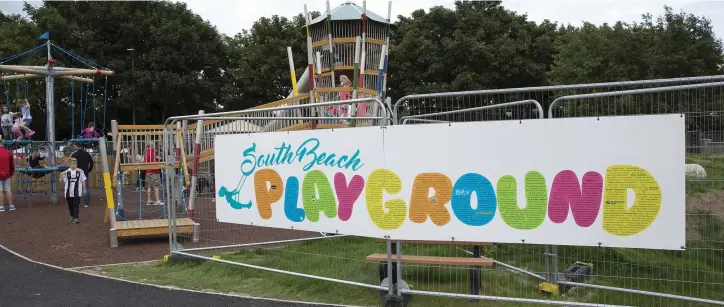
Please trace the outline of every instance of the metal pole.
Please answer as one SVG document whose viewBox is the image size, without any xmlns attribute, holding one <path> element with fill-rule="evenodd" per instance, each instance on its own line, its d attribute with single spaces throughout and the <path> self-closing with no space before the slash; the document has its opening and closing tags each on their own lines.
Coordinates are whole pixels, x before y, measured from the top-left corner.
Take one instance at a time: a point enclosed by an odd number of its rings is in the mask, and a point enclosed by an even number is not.
<svg viewBox="0 0 724 307">
<path fill-rule="evenodd" d="M 193 149 L 193 159 L 192 172 L 190 193 L 189 200 L 189 216 L 192 217 L 194 216 L 195 203 L 197 191 L 198 172 L 200 156 L 201 146 L 201 142 L 203 131 L 203 120 L 198 120 L 196 127 L 196 134 L 195 143 Z M 205 111 L 200 110 L 198 115 L 203 115 Z"/>
<path fill-rule="evenodd" d="M 551 264 L 552 270 L 552 274 L 551 276 L 554 283 L 558 281 L 558 246 L 553 244 L 552 249 L 552 253 L 551 258 L 552 266 Z"/>
<path fill-rule="evenodd" d="M 173 127 L 172 125 L 164 124 L 163 139 L 163 153 L 165 156 L 165 169 L 166 175 L 164 178 L 166 185 L 166 195 L 170 198 L 174 189 L 172 187 L 174 180 L 172 180 L 170 174 L 174 174 L 174 164 L 175 164 L 173 151 L 171 149 L 173 145 L 172 142 L 172 135 Z M 167 206 L 169 226 L 169 234 L 170 254 L 173 255 L 173 253 L 177 248 L 176 241 L 177 243 L 176 232 L 176 216 L 174 203 L 172 199 L 167 199 Z"/>
<path fill-rule="evenodd" d="M 131 49 L 132 57 L 132 78 L 134 81 L 134 86 L 133 88 L 134 92 L 134 96 L 135 94 L 135 79 L 133 79 L 135 76 L 135 49 Z M 136 116 L 135 118 L 136 110 L 136 104 L 135 106 L 136 101 L 136 97 L 132 97 L 132 122 L 135 126 L 136 122 Z"/>
<path fill-rule="evenodd" d="M 174 150 L 175 156 L 174 162 L 176 160 L 179 164 L 178 168 L 175 168 L 173 174 L 168 176 L 173 176 L 174 180 L 178 177 L 183 176 L 183 166 L 181 152 L 181 140 L 178 132 L 182 127 L 180 120 L 176 124 L 176 130 L 174 130 L 172 139 L 176 139 Z M 173 206 L 178 206 L 181 201 L 181 197 L 182 189 L 184 183 L 182 179 L 175 183 L 173 187 L 174 187 Z"/>
<path fill-rule="evenodd" d="M 551 282 L 552 281 L 550 268 L 549 245 L 545 245 L 544 250 L 545 270 L 546 281 L 549 282 Z"/>
<path fill-rule="evenodd" d="M 48 62 L 46 68 L 47 75 L 46 76 L 46 139 L 50 146 L 48 146 L 48 163 L 50 167 L 56 167 L 55 141 L 55 123 L 54 119 L 55 115 L 54 108 L 54 78 L 51 74 L 52 67 L 50 63 L 51 55 L 51 43 L 49 39 L 46 43 L 47 47 Z M 51 191 L 50 196 L 50 200 L 51 204 L 57 204 L 56 185 L 56 172 L 50 172 L 50 187 Z"/>
<path fill-rule="evenodd" d="M 402 294 L 400 291 L 400 286 L 402 282 L 402 266 L 401 253 L 402 255 L 401 248 L 401 241 L 397 240 L 399 241 L 396 241 L 396 274 L 395 295 L 397 296 L 401 296 Z"/>
<path fill-rule="evenodd" d="M 386 286 L 387 286 L 388 294 L 390 296 L 394 295 L 393 282 L 392 284 L 393 277 L 393 273 L 392 252 L 393 254 L 392 242 L 389 238 L 386 243 L 387 243 L 387 280 L 388 282 Z"/>
</svg>

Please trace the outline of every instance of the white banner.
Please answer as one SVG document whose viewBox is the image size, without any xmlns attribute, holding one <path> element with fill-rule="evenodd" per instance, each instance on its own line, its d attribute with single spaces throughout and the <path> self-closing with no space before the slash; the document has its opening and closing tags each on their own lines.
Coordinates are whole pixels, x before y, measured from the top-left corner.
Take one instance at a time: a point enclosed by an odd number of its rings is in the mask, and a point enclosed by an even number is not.
<svg viewBox="0 0 724 307">
<path fill-rule="evenodd" d="M 355 128 L 215 136 L 215 158 L 217 219 L 222 222 L 363 236 L 407 240 L 448 240 L 486 242 L 623 247 L 681 250 L 685 243 L 685 128 L 682 115 L 639 116 L 455 123 Z"/>
</svg>

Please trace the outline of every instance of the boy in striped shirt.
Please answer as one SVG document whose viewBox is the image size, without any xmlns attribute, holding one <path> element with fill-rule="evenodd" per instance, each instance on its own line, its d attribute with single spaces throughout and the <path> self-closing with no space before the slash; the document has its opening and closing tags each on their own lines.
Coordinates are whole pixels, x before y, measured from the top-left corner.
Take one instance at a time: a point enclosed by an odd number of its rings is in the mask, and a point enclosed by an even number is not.
<svg viewBox="0 0 724 307">
<path fill-rule="evenodd" d="M 84 186 L 87 179 L 83 171 L 77 167 L 77 161 L 75 158 L 71 158 L 68 169 L 64 171 L 60 174 L 60 178 L 64 183 L 64 192 L 68 205 L 70 216 L 70 222 L 77 225 L 79 222 L 79 214 L 80 200 L 85 194 Z"/>
</svg>

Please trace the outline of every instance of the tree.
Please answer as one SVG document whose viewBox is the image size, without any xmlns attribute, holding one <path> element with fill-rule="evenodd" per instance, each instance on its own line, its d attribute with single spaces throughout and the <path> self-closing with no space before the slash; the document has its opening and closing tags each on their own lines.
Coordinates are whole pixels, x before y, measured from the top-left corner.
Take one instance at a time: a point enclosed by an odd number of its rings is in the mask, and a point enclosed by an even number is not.
<svg viewBox="0 0 724 307">
<path fill-rule="evenodd" d="M 227 45 L 230 50 L 231 60 L 230 68 L 228 72 L 230 82 L 225 87 L 225 105 L 232 109 L 244 109 L 286 98 L 292 90 L 288 62 L 287 47 L 292 47 L 296 77 L 299 78 L 307 66 L 307 55 L 306 34 L 304 30 L 305 22 L 304 15 L 300 14 L 291 19 L 274 15 L 270 18 L 263 17 L 254 23 L 250 30 L 245 30 L 231 38 L 227 38 Z M 319 12 L 311 12 L 313 18 L 319 16 Z"/>
<path fill-rule="evenodd" d="M 198 109 L 214 110 L 221 99 L 221 89 L 224 82 L 223 72 L 228 62 L 228 53 L 221 36 L 215 28 L 187 9 L 186 4 L 162 1 L 146 2 L 46 2 L 38 9 L 26 4 L 25 9 L 33 22 L 41 29 L 49 29 L 53 42 L 76 54 L 115 71 L 117 76 L 109 78 L 109 101 L 108 118 L 117 119 L 122 123 L 131 123 L 131 101 L 136 100 L 137 123 L 160 123 L 169 116 L 196 113 Z M 70 89 L 67 84 L 56 89 L 56 102 L 69 101 L 56 107 L 57 117 L 70 113 Z M 59 53 L 57 59 L 67 65 L 82 66 L 80 62 Z M 129 48 L 135 48 L 135 74 L 132 70 Z M 103 81 L 95 84 L 98 97 L 102 97 Z M 59 130 L 68 129 L 59 122 Z"/>
<path fill-rule="evenodd" d="M 683 13 L 674 14 L 670 7 L 665 7 L 664 15 L 654 21 L 650 14 L 643 15 L 643 22 L 631 24 L 617 22 L 613 27 L 606 24 L 599 27 L 585 22 L 583 27 L 567 31 L 556 44 L 555 60 L 549 76 L 555 84 L 584 83 L 682 77 L 690 76 L 720 74 L 724 63 L 722 44 L 714 35 L 710 21 L 705 18 Z"/>
<path fill-rule="evenodd" d="M 548 75 L 555 84 L 587 83 L 685 77 L 722 74 L 724 63 L 722 42 L 715 37 L 710 21 L 706 18 L 684 13 L 674 13 L 670 7 L 664 7 L 664 15 L 654 20 L 650 14 L 644 14 L 642 22 L 630 24 L 618 22 L 613 26 L 606 25 L 598 26 L 586 23 L 581 28 L 568 30 L 556 44 L 555 62 Z M 693 90 L 681 90 L 673 92 L 616 96 L 598 99 L 576 100 L 565 104 L 565 114 L 616 115 L 666 113 L 687 113 L 688 120 L 697 122 L 697 128 L 706 131 L 721 131 L 724 127 L 724 121 L 719 111 L 724 109 L 722 90 L 715 88 Z"/>
<path fill-rule="evenodd" d="M 499 2 L 467 2 L 457 1 L 453 10 L 442 7 L 432 7 L 427 14 L 422 10 L 417 10 L 409 17 L 399 17 L 391 38 L 389 73 L 389 95 L 398 98 L 410 94 L 534 86 L 547 84 L 546 73 L 552 63 L 557 24 L 546 21 L 539 25 L 526 19 L 526 15 L 519 15 L 502 7 Z M 441 103 L 434 100 L 427 101 L 427 113 L 431 113 L 478 106 L 460 99 Z M 410 114 L 424 112 L 415 105 L 408 105 L 403 112 Z M 505 102 L 503 97 L 491 97 L 487 104 Z"/>
<path fill-rule="evenodd" d="M 411 17 L 399 17 L 391 39 L 390 60 L 389 70 L 390 76 L 390 94 L 396 97 L 400 97 L 406 94 L 540 85 L 546 83 L 545 73 L 552 62 L 553 44 L 556 33 L 556 25 L 548 22 L 539 25 L 527 20 L 526 15 L 519 15 L 500 6 L 499 2 L 456 2 L 455 11 L 440 6 L 431 8 L 429 14 L 421 10 L 413 12 Z"/>
</svg>

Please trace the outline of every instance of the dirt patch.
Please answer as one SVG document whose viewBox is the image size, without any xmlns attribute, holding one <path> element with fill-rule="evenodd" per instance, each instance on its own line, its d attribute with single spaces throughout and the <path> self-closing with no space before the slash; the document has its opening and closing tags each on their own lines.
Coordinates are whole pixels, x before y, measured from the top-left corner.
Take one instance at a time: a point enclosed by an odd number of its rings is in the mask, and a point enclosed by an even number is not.
<svg viewBox="0 0 724 307">
<path fill-rule="evenodd" d="M 34 260 L 63 267 L 79 267 L 120 263 L 159 260 L 169 253 L 169 240 L 167 235 L 120 240 L 117 248 L 110 248 L 110 225 L 103 223 L 105 208 L 104 192 L 96 190 L 91 193 L 92 199 L 90 208 L 80 207 L 80 224 L 70 224 L 68 210 L 64 198 L 54 205 L 50 205 L 47 195 L 40 194 L 25 198 L 17 197 L 15 201 L 17 210 L 13 211 L 0 212 L 0 244 Z M 314 236 L 319 234 L 305 232 L 219 223 L 215 220 L 215 205 L 210 201 L 204 201 L 197 209 L 197 216 L 193 219 L 201 225 L 201 241 L 193 244 L 189 238 L 179 238 L 185 248 L 283 240 Z M 137 203 L 134 208 L 127 204 L 129 210 L 138 209 Z M 158 218 L 160 213 L 156 212 L 152 217 Z M 133 213 L 129 211 L 128 218 L 134 217 Z M 139 197 L 136 193 L 127 198 Z"/>
<path fill-rule="evenodd" d="M 724 222 L 724 191 L 720 191 L 712 191 L 701 193 L 691 196 L 687 196 L 687 213 L 706 212 L 712 214 L 722 221 Z"/>
<path fill-rule="evenodd" d="M 719 222 L 724 225 L 724 191 L 715 190 L 707 192 L 694 194 L 696 195 L 687 196 L 686 203 L 686 213 L 687 217 L 686 226 L 686 236 L 687 240 L 698 240 L 702 239 L 702 233 L 704 233 L 709 229 L 705 229 L 708 225 L 706 219 L 710 219 L 711 215 Z"/>
</svg>

